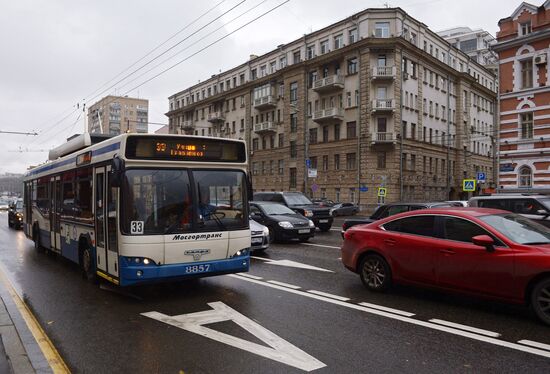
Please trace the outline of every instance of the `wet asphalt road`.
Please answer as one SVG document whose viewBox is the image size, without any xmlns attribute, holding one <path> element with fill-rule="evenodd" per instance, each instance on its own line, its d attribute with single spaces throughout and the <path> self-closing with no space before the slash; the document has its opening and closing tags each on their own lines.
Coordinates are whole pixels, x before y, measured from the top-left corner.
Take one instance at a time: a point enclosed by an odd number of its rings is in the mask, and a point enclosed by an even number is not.
<svg viewBox="0 0 550 374">
<path fill-rule="evenodd" d="M 415 372 L 550 372 L 550 355 L 528 353 L 517 348 L 521 339 L 550 345 L 550 328 L 539 323 L 526 308 L 406 287 L 397 287 L 387 294 L 373 294 L 363 288 L 358 276 L 344 269 L 339 259 L 341 241 L 337 222 L 330 233 L 319 233 L 307 244 L 275 244 L 264 254 L 254 254 L 250 273 L 254 278 L 239 276 L 222 276 L 174 284 L 143 287 L 124 293 L 84 281 L 75 265 L 54 256 L 35 253 L 32 243 L 22 232 L 8 229 L 6 213 L 0 213 L 0 265 L 23 297 L 68 365 L 76 373 L 179 373 L 181 369 L 186 373 L 282 373 L 304 372 L 294 366 L 252 353 L 142 315 L 140 313 L 157 312 L 170 316 L 213 310 L 209 303 L 221 302 L 308 354 L 304 360 L 327 365 L 314 371 L 321 373 Z M 265 343 L 230 320 L 208 324 L 211 329 L 267 347 Z M 501 334 L 496 338 L 487 337 L 487 331 L 467 337 L 453 329 L 449 332 L 433 327 L 432 319 L 439 319 Z M 283 259 L 320 268 L 310 269 L 280 266 Z M 337 295 L 340 299 L 324 296 L 316 291 Z M 358 305 L 365 302 L 372 304 L 372 308 Z M 404 311 L 415 315 L 407 318 Z M 381 307 L 397 309 L 381 311 Z"/>
</svg>

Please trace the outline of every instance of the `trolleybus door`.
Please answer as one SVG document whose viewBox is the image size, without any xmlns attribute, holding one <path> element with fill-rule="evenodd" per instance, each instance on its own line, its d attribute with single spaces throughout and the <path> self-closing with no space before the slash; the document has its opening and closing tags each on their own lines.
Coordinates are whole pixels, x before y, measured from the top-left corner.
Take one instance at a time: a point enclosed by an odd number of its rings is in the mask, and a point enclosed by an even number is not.
<svg viewBox="0 0 550 374">
<path fill-rule="evenodd" d="M 50 247 L 53 251 L 60 252 L 61 248 L 61 235 L 60 231 L 61 227 L 60 223 L 61 197 L 61 180 L 60 176 L 50 178 Z"/>
<path fill-rule="evenodd" d="M 95 232 L 96 254 L 97 258 L 96 260 L 97 268 L 107 273 L 107 245 L 105 236 L 106 229 L 105 224 L 106 210 L 105 187 L 106 182 L 105 177 L 105 167 L 100 167 L 95 169 L 94 183 L 95 189 L 95 202 L 94 206 L 95 210 Z"/>
<path fill-rule="evenodd" d="M 107 219 L 106 222 L 106 230 L 107 267 L 108 273 L 118 278 L 118 220 L 117 208 L 118 204 L 118 188 L 112 187 L 111 184 L 111 176 L 110 174 L 111 166 L 107 166 L 106 169 L 106 186 L 105 195 L 107 204 L 105 204 L 106 214 Z"/>
</svg>

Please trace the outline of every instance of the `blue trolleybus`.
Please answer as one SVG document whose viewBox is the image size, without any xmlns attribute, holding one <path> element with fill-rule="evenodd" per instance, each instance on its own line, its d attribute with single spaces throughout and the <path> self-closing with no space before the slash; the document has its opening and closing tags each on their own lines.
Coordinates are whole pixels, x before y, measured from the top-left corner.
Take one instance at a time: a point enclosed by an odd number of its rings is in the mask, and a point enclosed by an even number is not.
<svg viewBox="0 0 550 374">
<path fill-rule="evenodd" d="M 170 135 L 126 134 L 108 138 L 85 134 L 75 137 L 51 152 L 49 162 L 29 170 L 24 179 L 24 230 L 27 237 L 33 240 L 36 250 L 54 252 L 78 264 L 87 278 L 100 277 L 120 286 L 249 271 L 249 250 L 251 243 L 248 215 L 248 198 L 251 194 L 251 187 L 246 173 L 247 153 L 244 141 L 191 136 Z"/>
</svg>

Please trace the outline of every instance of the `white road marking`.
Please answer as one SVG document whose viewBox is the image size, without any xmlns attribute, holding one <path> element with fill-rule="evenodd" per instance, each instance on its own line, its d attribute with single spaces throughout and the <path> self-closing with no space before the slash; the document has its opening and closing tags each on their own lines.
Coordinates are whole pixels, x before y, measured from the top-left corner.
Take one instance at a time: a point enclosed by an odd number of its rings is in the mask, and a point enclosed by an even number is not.
<svg viewBox="0 0 550 374">
<path fill-rule="evenodd" d="M 362 302 L 358 304 L 367 307 L 385 311 L 396 314 L 401 315 L 408 317 L 412 317 L 416 314 L 412 313 L 395 309 L 387 307 L 369 303 L 365 302 Z"/>
<path fill-rule="evenodd" d="M 339 232 L 343 229 L 332 228 L 331 227 L 330 231 L 337 231 Z"/>
<path fill-rule="evenodd" d="M 515 343 L 510 342 L 449 327 L 407 317 L 391 313 L 376 309 L 337 300 L 313 294 L 298 290 L 294 290 L 271 284 L 242 277 L 236 274 L 231 274 L 226 276 L 249 282 L 306 297 L 365 312 L 424 327 L 444 332 L 495 345 L 549 358 L 550 358 L 550 352 L 541 349 L 533 348 Z"/>
<path fill-rule="evenodd" d="M 312 290 L 308 290 L 307 292 L 318 295 L 327 297 L 338 300 L 344 301 L 348 301 L 350 300 L 349 298 L 327 293 L 320 291 Z"/>
<path fill-rule="evenodd" d="M 464 330 L 479 334 L 497 338 L 501 336 L 501 334 L 494 332 L 465 325 L 447 321 L 439 319 L 430 319 L 429 322 L 430 322 Z"/>
<path fill-rule="evenodd" d="M 200 312 L 171 316 L 156 312 L 142 313 L 142 315 L 179 328 L 252 353 L 309 372 L 326 366 L 325 364 L 248 318 L 221 302 L 207 303 L 213 309 Z M 270 346 L 268 347 L 254 343 L 204 326 L 204 325 L 227 321 L 232 321 Z"/>
<path fill-rule="evenodd" d="M 527 340 L 519 340 L 518 343 L 546 350 L 550 351 L 550 345 L 533 341 Z"/>
<path fill-rule="evenodd" d="M 326 248 L 336 249 L 340 249 L 342 247 L 335 246 L 323 245 L 311 243 L 300 243 L 300 245 L 313 246 L 321 247 Z"/>
<path fill-rule="evenodd" d="M 264 261 L 268 264 L 273 265 L 291 267 L 311 270 L 315 270 L 325 272 L 329 272 L 334 273 L 334 271 L 329 270 L 322 268 L 317 267 L 289 260 L 273 260 L 260 257 L 252 256 L 250 257 L 252 258 Z"/>
<path fill-rule="evenodd" d="M 264 278 L 257 276 L 255 276 L 251 274 L 245 273 L 240 273 L 240 275 L 246 277 L 257 280 L 261 280 Z"/>
<path fill-rule="evenodd" d="M 278 285 L 289 288 L 294 289 L 299 289 L 302 287 L 297 286 L 282 282 L 275 281 L 273 280 L 269 280 L 268 283 L 270 283 Z"/>
</svg>

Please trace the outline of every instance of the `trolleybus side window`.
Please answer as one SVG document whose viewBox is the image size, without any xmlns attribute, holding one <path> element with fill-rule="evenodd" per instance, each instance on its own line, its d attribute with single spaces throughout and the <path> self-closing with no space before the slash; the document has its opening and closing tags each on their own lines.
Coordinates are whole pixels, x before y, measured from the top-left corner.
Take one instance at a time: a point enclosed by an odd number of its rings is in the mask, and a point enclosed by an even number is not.
<svg viewBox="0 0 550 374">
<path fill-rule="evenodd" d="M 50 202 L 49 196 L 48 192 L 49 182 L 48 178 L 44 177 L 39 179 L 37 183 L 36 196 L 36 206 L 45 217 L 49 214 Z"/>
<path fill-rule="evenodd" d="M 92 211 L 92 168 L 77 169 L 76 192 L 76 197 L 74 213 L 76 219 L 85 223 L 91 224 L 93 222 Z"/>
<path fill-rule="evenodd" d="M 75 172 L 73 171 L 63 173 L 62 178 L 63 183 L 62 194 L 62 198 L 61 219 L 74 219 L 74 214 L 73 210 L 75 202 L 74 185 Z"/>
</svg>

